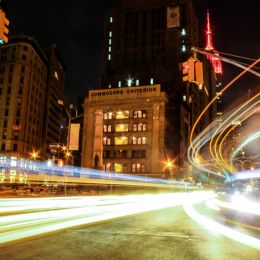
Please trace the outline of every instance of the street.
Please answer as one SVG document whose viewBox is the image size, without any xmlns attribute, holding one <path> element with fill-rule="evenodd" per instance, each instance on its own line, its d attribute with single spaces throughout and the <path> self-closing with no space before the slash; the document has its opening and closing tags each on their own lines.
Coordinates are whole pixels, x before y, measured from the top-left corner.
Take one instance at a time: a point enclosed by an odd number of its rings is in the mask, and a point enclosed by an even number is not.
<svg viewBox="0 0 260 260">
<path fill-rule="evenodd" d="M 162 209 L 153 210 L 142 213 L 127 216 L 127 212 L 124 217 L 115 217 L 101 221 L 75 227 L 69 227 L 63 230 L 48 234 L 48 233 L 16 241 L 15 240 L 2 244 L 0 252 L 0 259 L 115 259 L 259 259 L 260 251 L 247 245 L 242 244 L 208 230 L 190 218 L 183 209 L 182 205 L 178 205 L 177 196 L 175 201 L 171 202 L 172 206 L 168 208 L 166 204 L 161 206 Z M 138 204 L 143 207 L 138 197 L 127 196 L 127 202 L 121 199 L 121 204 L 125 204 L 129 208 L 130 204 Z M 119 201 L 112 203 L 111 198 L 107 200 L 106 205 L 99 204 L 99 207 L 106 207 L 113 206 L 112 210 L 116 215 L 117 209 L 115 206 Z M 207 214 L 211 210 L 205 207 L 206 203 L 200 202 L 197 207 L 199 207 L 201 212 Z M 142 212 L 153 208 L 156 209 L 156 197 L 154 197 L 152 205 L 144 209 L 139 209 L 135 212 Z M 23 223 L 22 216 L 34 213 L 24 214 L 20 206 L 19 211 L 20 224 Z M 1 239 L 8 231 L 6 228 L 5 232 L 1 233 Z M 40 209 L 48 215 L 48 211 L 44 208 Z M 94 206 L 94 201 L 92 201 L 92 206 L 88 205 L 92 210 Z M 186 199 L 194 198 L 194 193 Z M 36 226 L 36 222 L 26 225 Z M 7 213 L 6 212 L 2 214 L 1 220 Z M 91 216 L 96 216 L 93 210 Z M 16 227 L 15 232 L 20 229 Z M 9 215 L 9 219 L 13 216 Z M 104 209 L 99 211 L 104 212 Z"/>
</svg>

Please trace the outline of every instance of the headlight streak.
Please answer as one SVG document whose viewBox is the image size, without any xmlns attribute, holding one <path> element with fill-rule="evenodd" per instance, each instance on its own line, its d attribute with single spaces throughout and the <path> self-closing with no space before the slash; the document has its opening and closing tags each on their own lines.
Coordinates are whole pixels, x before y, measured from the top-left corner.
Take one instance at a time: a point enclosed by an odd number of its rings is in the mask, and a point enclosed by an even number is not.
<svg viewBox="0 0 260 260">
<path fill-rule="evenodd" d="M 11 166 L 11 160 L 9 157 L 4 164 L 2 162 L 1 166 L 6 169 L 7 173 L 9 169 L 15 169 L 19 175 L 26 174 L 26 183 L 30 182 L 32 184 L 41 184 L 50 185 L 56 183 L 60 184 L 65 182 L 71 184 L 80 184 L 82 185 L 92 183 L 108 185 L 115 184 L 123 185 L 140 186 L 154 187 L 175 188 L 182 189 L 189 183 L 178 181 L 161 179 L 157 178 L 151 178 L 142 176 L 138 176 L 131 174 L 120 174 L 112 172 L 69 166 L 65 166 L 61 167 L 56 165 L 52 165 L 52 167 L 49 167 L 47 162 L 26 161 L 29 165 L 33 163 L 33 167 L 27 168 L 19 166 L 15 167 Z M 196 187 L 190 186 L 190 189 L 197 189 Z M 20 162 L 18 159 L 18 163 Z"/>
<path fill-rule="evenodd" d="M 234 195 L 233 200 L 232 198 L 232 203 L 221 201 L 216 199 L 212 201 L 212 204 L 222 208 L 230 209 L 245 213 L 256 215 L 260 215 L 260 203 L 256 203 L 247 199 L 240 195 Z"/>
<path fill-rule="evenodd" d="M 232 229 L 211 219 L 208 217 L 202 215 L 195 210 L 194 205 L 195 204 L 189 203 L 183 206 L 183 207 L 188 216 L 189 216 L 195 221 L 206 228 L 207 229 L 217 234 L 220 234 L 234 240 L 258 250 L 260 250 L 260 240 L 256 238 L 240 232 Z"/>
<path fill-rule="evenodd" d="M 213 196 L 212 193 L 206 192 L 193 192 L 189 193 L 183 193 L 151 195 L 117 196 L 110 199 L 106 196 L 102 196 L 94 198 L 86 197 L 80 197 L 78 203 L 82 205 L 77 207 L 78 198 L 73 198 L 75 204 L 68 208 L 67 201 L 73 200 L 70 198 L 57 198 L 54 207 L 50 204 L 55 200 L 49 200 L 50 207 L 49 211 L 41 212 L 27 213 L 0 217 L 0 244 L 9 242 L 20 239 L 51 232 L 86 224 L 97 222 L 144 212 L 182 205 L 190 201 L 201 201 L 209 198 Z M 54 209 L 55 206 L 58 201 L 61 205 L 60 209 Z M 94 201 L 97 201 L 96 205 L 92 205 Z M 27 199 L 28 206 L 31 200 Z M 14 205 L 13 206 L 13 212 L 16 212 Z M 89 199 L 93 200 L 92 201 L 89 206 Z"/>
</svg>

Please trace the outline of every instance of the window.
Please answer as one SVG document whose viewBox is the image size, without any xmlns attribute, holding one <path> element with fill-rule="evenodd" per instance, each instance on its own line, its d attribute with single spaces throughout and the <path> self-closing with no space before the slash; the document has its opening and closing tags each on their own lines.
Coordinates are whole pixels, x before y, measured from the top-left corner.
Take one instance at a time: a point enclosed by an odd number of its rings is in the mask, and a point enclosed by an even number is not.
<svg viewBox="0 0 260 260">
<path fill-rule="evenodd" d="M 138 144 L 139 145 L 148 143 L 147 142 L 147 141 L 146 137 L 136 137 L 138 138 L 134 137 L 133 137 L 132 141 L 133 139 L 133 144 Z"/>
<path fill-rule="evenodd" d="M 17 144 L 14 144 L 13 147 L 13 151 L 17 151 Z"/>
<path fill-rule="evenodd" d="M 152 77 L 150 80 L 150 84 L 153 85 L 154 83 L 154 79 Z"/>
<path fill-rule="evenodd" d="M 20 117 L 20 112 L 21 112 L 20 108 L 17 108 L 16 115 L 18 117 Z"/>
<path fill-rule="evenodd" d="M 11 93 L 11 87 L 8 87 L 7 90 L 7 94 L 10 95 Z"/>
<path fill-rule="evenodd" d="M 6 128 L 7 128 L 7 124 L 8 122 L 9 121 L 5 120 L 4 121 L 3 127 Z"/>
<path fill-rule="evenodd" d="M 4 151 L 5 151 L 5 143 L 2 143 L 2 145 L 1 150 Z"/>
<path fill-rule="evenodd" d="M 24 73 L 25 71 L 25 66 L 22 66 L 21 68 L 21 72 Z"/>
<path fill-rule="evenodd" d="M 116 114 L 116 119 L 124 119 L 129 118 L 129 111 L 117 111 Z"/>
<path fill-rule="evenodd" d="M 109 31 L 109 37 L 112 37 L 112 31 Z"/>
<path fill-rule="evenodd" d="M 7 109 L 5 109 L 5 116 L 8 116 L 9 112 L 9 110 Z"/>
<path fill-rule="evenodd" d="M 16 125 L 18 126 L 20 122 L 19 119 L 16 119 L 15 124 Z"/>
<path fill-rule="evenodd" d="M 121 81 L 118 82 L 118 87 L 121 87 L 122 85 Z"/>
<path fill-rule="evenodd" d="M 0 95 L 2 95 L 2 90 L 4 89 L 0 88 Z"/>
<path fill-rule="evenodd" d="M 12 76 L 9 76 L 8 83 L 12 83 Z"/>
<path fill-rule="evenodd" d="M 105 137 L 103 139 L 103 145 L 111 145 L 111 138 Z"/>
<path fill-rule="evenodd" d="M 19 86 L 18 94 L 21 95 L 22 95 L 23 89 L 22 91 L 22 86 Z"/>
<path fill-rule="evenodd" d="M 145 158 L 146 156 L 146 151 L 144 150 L 133 150 L 132 153 L 132 158 Z"/>
<path fill-rule="evenodd" d="M 124 132 L 128 131 L 128 124 L 116 124 L 116 132 Z"/>
<path fill-rule="evenodd" d="M 20 84 L 23 84 L 24 82 L 24 77 L 22 75 L 20 78 Z"/>
<path fill-rule="evenodd" d="M 114 118 L 113 117 L 113 113 L 111 112 L 105 112 L 104 114 L 104 118 L 105 120 L 110 119 Z"/>
<path fill-rule="evenodd" d="M 108 60 L 111 60 L 111 54 L 108 54 Z"/>
<path fill-rule="evenodd" d="M 113 23 L 113 17 L 110 17 L 109 20 L 110 23 Z"/>
<path fill-rule="evenodd" d="M 114 166 L 114 171 L 117 172 L 123 172 L 123 164 L 115 163 Z"/>
<path fill-rule="evenodd" d="M 111 132 L 112 130 L 112 125 L 104 125 L 103 128 L 104 128 L 104 132 Z"/>
<path fill-rule="evenodd" d="M 120 137 L 115 137 L 115 145 L 127 145 L 128 143 L 128 137 L 124 136 Z"/>
<path fill-rule="evenodd" d="M 136 118 L 146 118 L 147 116 L 147 111 L 145 110 L 134 110 L 133 113 L 133 117 Z"/>
<path fill-rule="evenodd" d="M 26 55 L 22 55 L 22 60 L 26 61 L 27 60 L 27 56 Z"/>
<path fill-rule="evenodd" d="M 137 138 L 136 137 L 132 137 L 132 144 L 137 144 Z"/>
<path fill-rule="evenodd" d="M 141 172 L 145 172 L 146 170 L 145 164 L 141 164 L 137 163 L 138 164 L 132 164 L 131 169 L 133 173 Z"/>
<path fill-rule="evenodd" d="M 146 131 L 146 124 L 140 123 L 138 125 L 138 131 Z"/>
</svg>

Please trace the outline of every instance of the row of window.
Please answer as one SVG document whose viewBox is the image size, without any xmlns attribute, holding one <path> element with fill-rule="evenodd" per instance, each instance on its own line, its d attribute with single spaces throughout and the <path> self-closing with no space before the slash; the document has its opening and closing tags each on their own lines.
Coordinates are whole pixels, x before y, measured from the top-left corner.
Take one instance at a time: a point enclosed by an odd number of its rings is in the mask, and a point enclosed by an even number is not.
<svg viewBox="0 0 260 260">
<path fill-rule="evenodd" d="M 121 172 L 129 172 L 130 169 L 132 173 L 142 173 L 146 172 L 146 165 L 142 163 L 134 163 L 128 166 L 127 164 L 113 163 L 115 164 L 108 163 L 106 164 L 105 165 L 105 170 L 108 171 L 112 171 L 120 173 Z M 128 168 L 131 167 L 131 169 Z"/>
<path fill-rule="evenodd" d="M 130 144 L 137 145 L 143 145 L 147 144 L 147 138 L 145 137 L 135 137 L 129 138 L 125 136 L 121 136 L 123 137 L 114 137 L 114 145 L 126 145 Z M 103 140 L 103 145 L 112 145 L 112 138 L 108 137 L 104 137 Z"/>
<path fill-rule="evenodd" d="M 147 130 L 147 124 L 143 123 L 135 123 L 133 124 L 132 125 L 132 131 L 145 131 Z M 129 128 L 129 124 L 116 124 L 115 127 L 115 132 L 126 132 L 131 131 Z M 103 126 L 103 131 L 106 133 L 112 132 L 112 125 L 110 124 Z"/>
<path fill-rule="evenodd" d="M 109 112 L 105 112 L 103 115 L 104 120 L 113 119 L 113 118 L 118 119 L 125 119 L 129 118 L 130 113 L 129 110 L 124 110 L 126 111 L 117 111 L 114 113 L 110 111 Z M 134 118 L 146 118 L 147 116 L 147 111 L 145 110 L 134 110 L 132 116 Z"/>
<path fill-rule="evenodd" d="M 104 158 L 107 159 L 114 159 L 112 158 L 118 159 L 135 158 L 146 158 L 146 151 L 144 150 L 128 150 L 130 151 L 124 150 L 114 150 L 116 151 L 105 150 L 104 153 Z"/>
</svg>

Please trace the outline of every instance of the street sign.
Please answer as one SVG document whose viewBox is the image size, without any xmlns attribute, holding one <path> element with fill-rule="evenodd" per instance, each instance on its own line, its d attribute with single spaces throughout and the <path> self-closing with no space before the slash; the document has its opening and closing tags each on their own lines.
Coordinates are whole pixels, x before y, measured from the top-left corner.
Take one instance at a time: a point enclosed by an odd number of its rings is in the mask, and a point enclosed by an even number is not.
<svg viewBox="0 0 260 260">
<path fill-rule="evenodd" d="M 49 143 L 49 148 L 51 153 L 54 154 L 56 154 L 59 149 L 61 148 L 61 144 L 59 143 L 51 143 L 50 145 Z"/>
</svg>

